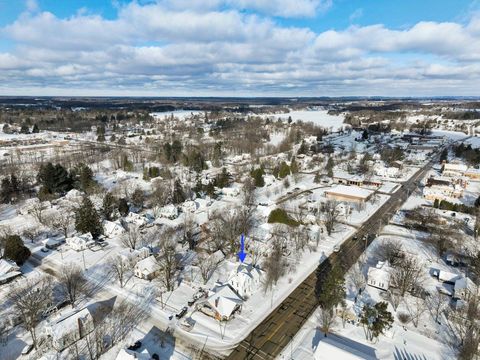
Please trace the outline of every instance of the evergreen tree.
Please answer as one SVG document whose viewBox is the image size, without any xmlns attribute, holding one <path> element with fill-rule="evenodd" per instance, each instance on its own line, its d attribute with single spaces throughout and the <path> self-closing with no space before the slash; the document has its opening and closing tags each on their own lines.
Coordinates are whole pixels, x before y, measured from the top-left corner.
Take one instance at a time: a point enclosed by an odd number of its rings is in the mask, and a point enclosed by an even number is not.
<svg viewBox="0 0 480 360">
<path fill-rule="evenodd" d="M 282 162 L 278 170 L 278 177 L 283 179 L 284 178 L 289 175 L 290 175 L 291 171 L 290 167 L 284 162 Z"/>
<path fill-rule="evenodd" d="M 33 124 L 32 133 L 39 133 L 39 128 L 37 124 L 35 122 L 34 126 Z"/>
<path fill-rule="evenodd" d="M 296 162 L 295 158 L 292 158 L 290 166 L 291 173 L 294 174 L 298 173 L 299 170 L 297 162 Z"/>
<path fill-rule="evenodd" d="M 298 154 L 306 154 L 308 150 L 308 146 L 306 144 L 304 140 L 303 140 L 301 144 L 297 153 Z"/>
<path fill-rule="evenodd" d="M 142 208 L 144 204 L 145 198 L 145 196 L 144 191 L 137 187 L 132 195 L 132 202 L 134 206 L 138 208 Z"/>
<path fill-rule="evenodd" d="M 365 333 L 367 340 L 372 341 L 377 338 L 387 330 L 391 328 L 394 320 L 392 314 L 387 310 L 388 304 L 385 302 L 377 302 L 373 307 L 368 304 L 364 305 L 361 316 L 360 321 L 364 328 Z"/>
<path fill-rule="evenodd" d="M 99 134 L 97 137 L 97 141 L 100 142 L 105 142 L 106 138 L 105 140 L 105 134 Z"/>
<path fill-rule="evenodd" d="M 328 159 L 326 166 L 327 174 L 329 177 L 333 177 L 334 176 L 333 172 L 334 164 L 335 166 L 333 158 L 330 156 Z"/>
<path fill-rule="evenodd" d="M 15 262 L 19 265 L 23 264 L 30 256 L 31 254 L 30 250 L 25 246 L 21 238 L 17 235 L 8 235 L 3 241 L 5 245 L 4 252 L 4 257 L 11 260 Z"/>
<path fill-rule="evenodd" d="M 15 175 L 11 174 L 11 175 L 6 177 L 2 179 L 0 187 L 0 203 L 11 203 L 19 195 L 21 191 L 21 187 L 20 183 Z"/>
<path fill-rule="evenodd" d="M 179 180 L 175 180 L 172 200 L 174 204 L 178 204 L 184 202 L 186 199 L 185 194 L 182 188 L 181 184 Z"/>
<path fill-rule="evenodd" d="M 103 233 L 103 228 L 101 223 L 100 218 L 91 201 L 87 196 L 85 196 L 80 207 L 76 212 L 75 217 L 75 228 L 78 232 L 82 233 L 86 233 L 90 232 L 93 237 L 97 237 Z"/>
<path fill-rule="evenodd" d="M 264 173 L 263 167 L 262 169 L 261 167 L 257 169 L 251 171 L 251 175 L 254 180 L 254 185 L 257 187 L 263 187 L 265 184 L 264 177 L 263 179 Z"/>
<path fill-rule="evenodd" d="M 340 268 L 335 266 L 330 268 L 327 263 L 327 271 L 325 271 L 325 264 L 322 263 L 317 270 L 317 277 L 315 289 L 315 294 L 322 312 L 322 329 L 327 337 L 327 335 L 335 315 L 334 309 L 343 302 L 346 294 L 345 291 L 343 274 Z"/>
<path fill-rule="evenodd" d="M 129 207 L 126 199 L 124 198 L 120 198 L 118 202 L 118 209 L 119 213 L 123 216 L 127 216 L 129 212 Z"/>
<path fill-rule="evenodd" d="M 365 129 L 362 134 L 362 138 L 363 140 L 367 140 L 369 137 L 368 131 Z"/>
<path fill-rule="evenodd" d="M 220 188 L 228 187 L 231 183 L 232 177 L 230 173 L 225 169 L 227 168 L 222 168 L 222 172 L 216 176 L 215 180 L 214 181 L 214 185 Z"/>
<path fill-rule="evenodd" d="M 29 128 L 27 124 L 22 124 L 20 131 L 20 133 L 25 134 L 29 134 L 30 132 Z"/>
<path fill-rule="evenodd" d="M 40 184 L 44 189 L 44 190 L 50 194 L 60 193 L 64 193 L 72 189 L 73 186 L 73 182 L 71 177 L 67 170 L 60 164 L 53 165 L 50 161 L 49 163 L 42 165 L 37 175 L 37 179 Z"/>
<path fill-rule="evenodd" d="M 96 183 L 93 177 L 93 172 L 89 166 L 83 163 L 79 163 L 71 172 L 70 175 L 74 182 L 75 188 L 79 189 L 86 192 Z"/>
<path fill-rule="evenodd" d="M 111 221 L 113 218 L 113 216 L 117 206 L 117 201 L 115 197 L 110 193 L 107 193 L 104 197 L 103 199 L 101 212 L 105 220 Z"/>
</svg>

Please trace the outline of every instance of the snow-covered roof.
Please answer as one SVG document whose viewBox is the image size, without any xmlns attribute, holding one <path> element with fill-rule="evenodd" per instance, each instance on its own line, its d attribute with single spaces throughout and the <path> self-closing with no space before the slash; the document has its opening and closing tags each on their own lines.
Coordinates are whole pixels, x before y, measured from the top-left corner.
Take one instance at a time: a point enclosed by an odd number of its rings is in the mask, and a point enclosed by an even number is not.
<svg viewBox="0 0 480 360">
<path fill-rule="evenodd" d="M 109 237 L 113 236 L 117 236 L 122 234 L 126 231 L 125 230 L 118 222 L 113 222 L 106 220 L 104 220 L 102 224 L 104 229 L 104 234 Z"/>
<path fill-rule="evenodd" d="M 50 333 L 52 337 L 56 339 L 60 339 L 77 331 L 79 327 L 79 320 L 84 324 L 89 321 L 93 321 L 92 316 L 88 308 L 84 308 L 81 310 L 72 312 L 58 319 L 54 322 L 50 324 Z"/>
<path fill-rule="evenodd" d="M 338 185 L 326 191 L 325 190 L 325 194 L 336 195 L 357 198 L 366 199 L 374 192 L 357 186 Z"/>
<path fill-rule="evenodd" d="M 454 288 L 455 292 L 460 291 L 464 289 L 466 289 L 470 290 L 474 289 L 475 285 L 470 279 L 465 277 L 458 278 L 455 282 Z"/>
<path fill-rule="evenodd" d="M 443 171 L 453 171 L 464 172 L 468 169 L 467 165 L 463 164 L 451 163 L 445 163 L 443 166 Z"/>
<path fill-rule="evenodd" d="M 216 310 L 220 316 L 225 317 L 230 317 L 237 306 L 242 304 L 243 300 L 237 295 L 230 285 L 226 284 L 221 285 L 219 284 L 210 290 L 210 297 L 206 300 L 210 305 L 210 306 Z"/>
<path fill-rule="evenodd" d="M 160 267 L 157 261 L 153 255 L 152 255 L 138 262 L 135 266 L 135 270 L 147 275 L 156 272 L 159 268 Z"/>
<path fill-rule="evenodd" d="M 12 272 L 19 271 L 20 269 L 20 267 L 16 265 L 16 263 L 12 261 L 4 259 L 0 259 L 0 275 L 3 275 Z"/>
<path fill-rule="evenodd" d="M 351 340 L 345 340 L 345 343 L 335 340 L 332 336 L 326 337 L 321 336 L 320 340 L 321 339 L 316 347 L 314 354 L 314 359 L 317 360 L 329 359 L 348 360 L 367 360 L 374 359 L 376 358 L 367 354 L 354 347 L 356 343 Z M 361 344 L 356 344 L 364 347 Z M 372 350 L 372 351 L 374 355 L 374 351 Z"/>
<path fill-rule="evenodd" d="M 455 282 L 462 277 L 461 275 L 452 273 L 445 271 L 439 271 L 438 276 L 439 280 L 445 282 Z"/>
<path fill-rule="evenodd" d="M 139 353 L 140 352 L 135 352 L 125 349 L 121 349 L 117 355 L 116 360 L 132 360 L 136 359 L 145 360 L 150 360 L 151 358 L 150 354 L 145 350 Z"/>
</svg>

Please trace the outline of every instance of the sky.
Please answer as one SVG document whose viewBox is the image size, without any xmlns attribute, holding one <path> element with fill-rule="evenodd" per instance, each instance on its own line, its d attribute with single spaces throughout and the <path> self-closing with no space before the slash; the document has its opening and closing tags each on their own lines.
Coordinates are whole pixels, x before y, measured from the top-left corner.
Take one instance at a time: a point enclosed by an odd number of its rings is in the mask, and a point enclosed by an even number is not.
<svg viewBox="0 0 480 360">
<path fill-rule="evenodd" d="M 0 95 L 65 96 L 387 96 L 480 96 L 480 0 L 197 0 L 68 0 L 0 0 Z"/>
</svg>

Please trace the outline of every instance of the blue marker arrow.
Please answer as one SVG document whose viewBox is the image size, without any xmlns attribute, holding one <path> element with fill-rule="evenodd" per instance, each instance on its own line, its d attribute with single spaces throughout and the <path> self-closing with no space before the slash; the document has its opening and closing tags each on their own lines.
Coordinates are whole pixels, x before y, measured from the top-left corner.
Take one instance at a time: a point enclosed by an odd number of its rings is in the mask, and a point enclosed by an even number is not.
<svg viewBox="0 0 480 360">
<path fill-rule="evenodd" d="M 243 234 L 241 235 L 240 252 L 238 252 L 238 256 L 241 262 L 243 262 L 245 259 L 247 254 L 244 251 L 244 236 Z"/>
</svg>

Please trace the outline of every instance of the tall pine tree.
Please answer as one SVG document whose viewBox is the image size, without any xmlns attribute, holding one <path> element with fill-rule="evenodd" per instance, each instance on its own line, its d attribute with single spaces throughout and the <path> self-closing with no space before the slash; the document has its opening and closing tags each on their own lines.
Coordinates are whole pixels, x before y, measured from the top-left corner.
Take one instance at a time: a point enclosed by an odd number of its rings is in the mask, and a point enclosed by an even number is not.
<svg viewBox="0 0 480 360">
<path fill-rule="evenodd" d="M 103 227 L 101 223 L 100 218 L 90 199 L 86 196 L 85 196 L 80 207 L 76 212 L 75 217 L 75 228 L 78 232 L 82 233 L 86 233 L 90 232 L 93 237 L 97 237 L 103 233 Z"/>
</svg>

